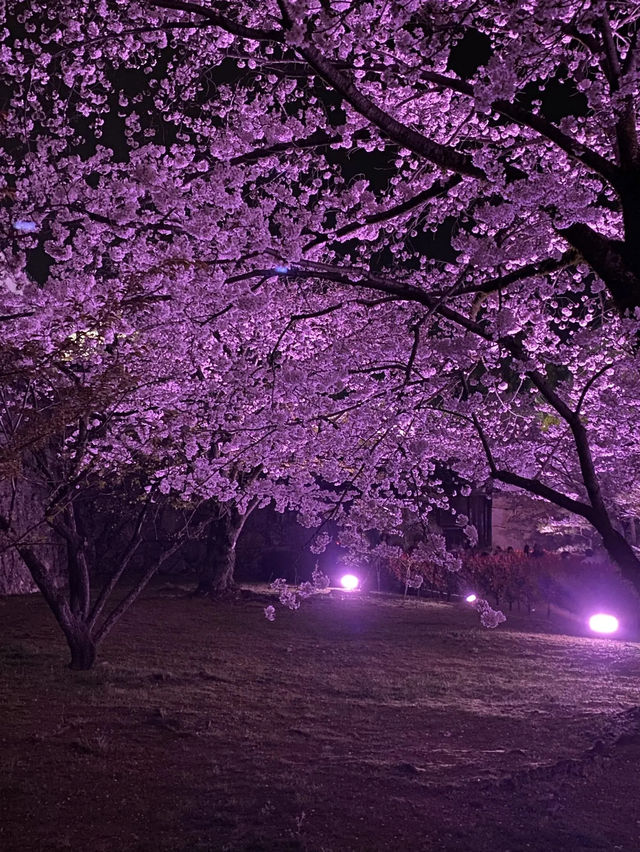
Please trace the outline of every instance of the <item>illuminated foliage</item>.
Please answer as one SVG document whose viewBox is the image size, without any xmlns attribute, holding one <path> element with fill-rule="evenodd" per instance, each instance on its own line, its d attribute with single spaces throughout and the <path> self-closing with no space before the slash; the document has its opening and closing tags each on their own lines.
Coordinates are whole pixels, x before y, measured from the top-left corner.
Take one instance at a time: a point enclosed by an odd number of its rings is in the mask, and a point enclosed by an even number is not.
<svg viewBox="0 0 640 852">
<path fill-rule="evenodd" d="M 3 52 L 2 236 L 4 344 L 33 367 L 30 346 L 48 357 L 75 343 L 84 386 L 96 388 L 115 356 L 134 384 L 111 396 L 108 437 L 94 444 L 95 470 L 116 471 L 144 462 L 151 489 L 248 506 L 251 499 L 299 508 L 308 524 L 332 514 L 349 527 L 344 542 L 373 528 L 398 532 L 409 508 L 423 522 L 431 506 L 446 499 L 431 488 L 439 462 L 450 465 L 469 483 L 492 481 L 536 495 L 581 516 L 596 528 L 611 558 L 640 587 L 640 562 L 619 530 L 618 517 L 634 512 L 639 453 L 640 163 L 637 135 L 639 77 L 637 8 L 629 3 L 569 0 L 459 0 L 203 2 L 172 0 L 30 3 L 6 0 Z"/>
</svg>

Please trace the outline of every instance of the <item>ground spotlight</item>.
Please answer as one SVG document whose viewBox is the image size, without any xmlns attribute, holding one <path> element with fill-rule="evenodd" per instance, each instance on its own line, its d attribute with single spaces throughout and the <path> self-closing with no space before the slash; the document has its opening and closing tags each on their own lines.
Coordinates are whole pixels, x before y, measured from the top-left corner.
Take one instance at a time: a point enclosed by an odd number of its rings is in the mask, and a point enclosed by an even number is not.
<svg viewBox="0 0 640 852">
<path fill-rule="evenodd" d="M 476 602 L 478 596 L 474 593 L 470 593 L 465 597 L 465 601 L 468 603 L 472 603 Z"/>
<path fill-rule="evenodd" d="M 350 574 L 346 574 L 341 578 L 340 582 L 343 588 L 348 591 L 352 591 L 358 588 L 359 584 L 359 579 L 354 575 Z"/>
<path fill-rule="evenodd" d="M 598 613 L 591 616 L 588 623 L 590 628 L 593 632 L 604 634 L 612 634 L 618 631 L 619 627 L 619 622 L 617 618 L 610 614 L 602 613 Z"/>
</svg>

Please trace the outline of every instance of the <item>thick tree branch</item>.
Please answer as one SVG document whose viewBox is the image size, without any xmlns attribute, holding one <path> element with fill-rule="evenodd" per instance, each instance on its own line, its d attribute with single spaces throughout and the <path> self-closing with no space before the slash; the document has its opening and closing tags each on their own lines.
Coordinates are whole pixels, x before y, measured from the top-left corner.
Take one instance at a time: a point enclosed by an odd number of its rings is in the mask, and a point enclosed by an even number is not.
<svg viewBox="0 0 640 852">
<path fill-rule="evenodd" d="M 306 252 L 333 239 L 344 237 L 356 232 L 366 226 L 387 221 L 411 211 L 432 199 L 446 193 L 461 182 L 462 178 L 458 175 L 452 175 L 446 180 L 438 180 L 429 188 L 409 199 L 392 207 L 367 216 L 361 221 L 350 223 L 340 228 L 332 235 L 322 235 L 309 242 L 302 248 Z"/>
<path fill-rule="evenodd" d="M 622 313 L 633 310 L 640 305 L 640 279 L 627 262 L 625 245 L 621 242 L 605 238 L 586 224 L 576 223 L 568 227 L 558 229 L 558 233 L 572 246 L 576 249 L 606 285 L 618 308 Z"/>
<path fill-rule="evenodd" d="M 35 311 L 26 311 L 10 314 L 0 315 L 0 322 L 4 322 L 13 320 L 27 317 L 35 315 Z"/>
<path fill-rule="evenodd" d="M 543 498 L 556 505 L 573 513 L 582 516 L 592 524 L 595 516 L 592 507 L 585 503 L 573 499 L 533 478 L 524 477 L 509 471 L 497 469 L 492 472 L 492 478 L 507 484 L 518 487 L 527 492 Z"/>
<path fill-rule="evenodd" d="M 605 59 L 604 66 L 604 70 L 612 90 L 617 90 L 619 86 L 619 81 L 621 70 L 618 53 L 615 44 L 608 14 L 605 10 L 600 19 L 600 28 L 602 32 Z"/>
<path fill-rule="evenodd" d="M 151 494 L 139 513 L 130 539 L 120 559 L 119 565 L 109 578 L 103 587 L 91 611 L 88 621 L 89 630 L 93 631 L 96 623 L 104 608 L 107 601 L 142 542 L 141 531 L 150 504 Z"/>
<path fill-rule="evenodd" d="M 312 69 L 348 102 L 352 107 L 393 141 L 446 170 L 481 180 L 487 180 L 483 170 L 474 165 L 471 157 L 454 149 L 431 140 L 397 120 L 381 109 L 363 94 L 354 84 L 350 76 L 340 70 L 311 45 L 295 46 L 298 53 L 306 59 Z"/>
<path fill-rule="evenodd" d="M 632 96 L 627 96 L 624 100 L 624 105 L 616 123 L 616 133 L 619 161 L 624 170 L 628 170 L 638 166 L 638 142 L 635 110 Z M 600 25 L 604 50 L 603 68 L 608 81 L 611 92 L 615 93 L 619 91 L 622 71 L 619 55 L 615 43 L 608 14 L 606 8 L 600 19 Z"/>
<path fill-rule="evenodd" d="M 110 631 L 140 595 L 161 566 L 177 552 L 184 543 L 184 534 L 188 526 L 188 522 L 172 546 L 148 567 L 131 590 L 114 608 L 95 633 L 94 640 L 96 647 L 104 640 Z M 197 526 L 197 533 L 201 533 L 209 524 L 210 519 Z"/>
<path fill-rule="evenodd" d="M 593 518 L 593 509 L 588 504 L 575 500 L 535 479 L 521 476 L 512 472 L 497 467 L 487 436 L 482 428 L 476 415 L 472 414 L 471 418 L 482 444 L 489 467 L 491 477 L 506 484 L 512 485 L 537 496 L 542 497 L 558 506 L 583 517 L 591 522 Z"/>
<path fill-rule="evenodd" d="M 454 290 L 456 295 L 475 293 L 491 293 L 503 290 L 511 284 L 538 275 L 546 275 L 564 269 L 573 265 L 579 260 L 580 255 L 576 250 L 570 249 L 557 259 L 548 258 L 528 264 L 503 276 L 489 279 L 476 285 L 471 285 Z"/>
<path fill-rule="evenodd" d="M 405 387 L 409 382 L 416 358 L 419 350 L 420 342 L 420 332 L 421 322 L 417 321 L 411 328 L 413 339 L 411 350 L 405 370 L 405 375 L 403 383 Z"/>
<path fill-rule="evenodd" d="M 574 138 L 564 133 L 557 127 L 546 119 L 515 103 L 500 99 L 492 103 L 493 109 L 520 124 L 534 130 L 542 136 L 552 142 L 572 157 L 603 177 L 614 186 L 619 185 L 623 179 L 619 169 L 616 165 Z M 456 91 L 474 99 L 474 90 L 471 84 L 435 72 L 423 71 L 421 75 L 423 79 L 430 81 L 441 87 Z"/>
<path fill-rule="evenodd" d="M 36 555 L 31 548 L 23 545 L 16 545 L 17 550 L 28 569 L 36 585 L 60 624 L 64 626 L 61 617 L 61 611 L 70 612 L 69 606 L 62 590 L 56 587 L 51 581 L 50 573 L 47 568 Z"/>
<path fill-rule="evenodd" d="M 213 26 L 217 26 L 232 34 L 248 39 L 259 41 L 269 41 L 284 42 L 284 36 L 281 30 L 261 30 L 249 27 L 232 20 L 210 8 L 187 0 L 147 0 L 149 5 L 158 8 L 177 11 L 181 11 L 202 16 Z"/>
</svg>

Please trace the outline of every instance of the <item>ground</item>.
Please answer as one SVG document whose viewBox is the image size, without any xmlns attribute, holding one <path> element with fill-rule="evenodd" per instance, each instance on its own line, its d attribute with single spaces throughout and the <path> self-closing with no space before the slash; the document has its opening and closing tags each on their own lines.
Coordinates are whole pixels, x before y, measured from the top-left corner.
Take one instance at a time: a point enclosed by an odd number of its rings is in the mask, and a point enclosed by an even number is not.
<svg viewBox="0 0 640 852">
<path fill-rule="evenodd" d="M 479 627 L 476 613 L 462 605 L 334 594 L 305 602 L 299 612 L 280 611 L 274 624 L 265 620 L 260 599 L 213 602 L 188 597 L 180 585 L 167 583 L 153 587 L 108 639 L 95 670 L 81 674 L 66 669 L 66 650 L 45 607 L 37 597 L 0 598 L 0 848 L 11 851 L 71 850 L 75 852 L 253 850 L 324 852 L 420 850 L 471 852 L 617 850 L 640 850 L 640 688 L 640 644 L 552 632 L 580 629 L 580 625 L 515 614 L 494 632 Z"/>
</svg>

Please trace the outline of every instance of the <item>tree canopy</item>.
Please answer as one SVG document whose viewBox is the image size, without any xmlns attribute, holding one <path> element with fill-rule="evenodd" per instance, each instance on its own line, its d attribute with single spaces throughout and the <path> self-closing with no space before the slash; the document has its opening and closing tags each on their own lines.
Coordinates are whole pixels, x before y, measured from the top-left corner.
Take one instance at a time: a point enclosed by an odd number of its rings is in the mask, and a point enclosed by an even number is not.
<svg viewBox="0 0 640 852">
<path fill-rule="evenodd" d="M 469 483 L 493 481 L 534 494 L 585 518 L 597 529 L 611 557 L 640 589 L 640 564 L 621 523 L 638 515 L 640 258 L 640 157 L 637 138 L 639 6 L 612 0 L 423 0 L 215 2 L 172 0 L 29 3 L 7 0 L 2 43 L 2 294 L 3 364 L 7 423 L 2 448 L 8 463 L 22 457 L 54 407 L 62 439 L 57 451 L 100 473 L 143 469 L 150 489 L 224 501 L 274 500 L 316 521 L 329 506 L 356 530 L 397 528 L 407 504 L 422 514 L 438 499 L 437 466 L 447 464 Z M 94 440 L 77 449 L 90 430 Z"/>
</svg>

